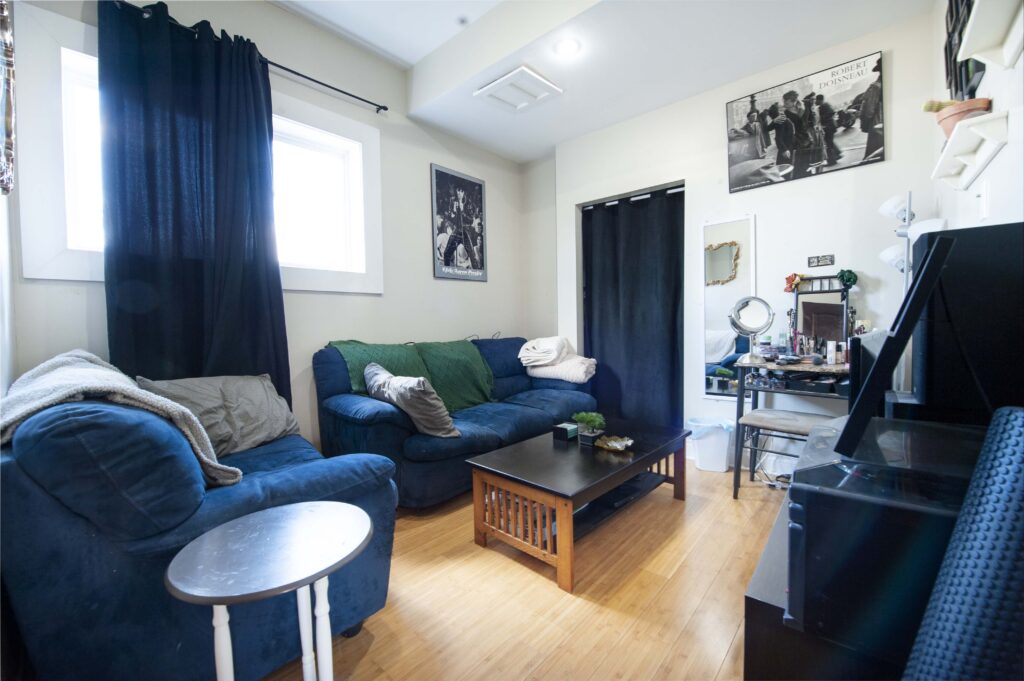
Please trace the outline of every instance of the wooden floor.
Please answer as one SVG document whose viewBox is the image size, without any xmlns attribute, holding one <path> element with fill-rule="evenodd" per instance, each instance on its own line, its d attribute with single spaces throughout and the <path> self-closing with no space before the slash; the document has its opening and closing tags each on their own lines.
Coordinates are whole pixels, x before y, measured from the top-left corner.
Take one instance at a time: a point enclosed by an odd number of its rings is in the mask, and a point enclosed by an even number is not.
<svg viewBox="0 0 1024 681">
<path fill-rule="evenodd" d="M 699 471 L 689 462 L 686 502 L 673 500 L 671 487 L 665 484 L 615 517 L 576 544 L 576 593 L 562 592 L 554 582 L 555 569 L 495 541 L 484 549 L 473 543 L 472 503 L 469 493 L 426 513 L 399 511 L 388 603 L 385 609 L 369 618 L 360 634 L 351 639 L 334 638 L 334 668 L 338 679 L 446 680 L 587 679 L 738 679 L 742 677 L 743 596 L 784 493 L 746 483 L 738 501 L 731 497 L 731 474 Z M 274 680 L 301 679 L 300 665 L 292 663 L 269 677 Z"/>
</svg>

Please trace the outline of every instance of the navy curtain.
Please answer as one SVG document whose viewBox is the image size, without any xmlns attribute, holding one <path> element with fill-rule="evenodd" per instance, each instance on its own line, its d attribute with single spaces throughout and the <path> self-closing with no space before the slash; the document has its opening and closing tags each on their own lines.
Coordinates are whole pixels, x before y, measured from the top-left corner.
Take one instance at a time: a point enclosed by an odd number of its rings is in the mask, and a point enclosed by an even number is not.
<svg viewBox="0 0 1024 681">
<path fill-rule="evenodd" d="M 141 10 L 114 2 L 99 2 L 99 65 L 106 238 L 105 273 L 109 349 L 112 362 L 128 374 L 157 379 L 219 375 L 269 374 L 282 397 L 291 397 L 282 290 L 273 228 L 271 95 L 267 68 L 253 42 L 223 33 L 217 38 L 207 21 L 188 29 L 175 23 L 162 2 Z"/>
<path fill-rule="evenodd" d="M 584 283 L 584 353 L 599 360 L 592 388 L 603 415 L 656 425 L 680 427 L 683 420 L 683 235 L 684 205 L 683 192 L 668 193 L 664 190 L 638 201 L 621 200 L 616 205 L 598 205 L 583 211 L 582 228 Z"/>
</svg>

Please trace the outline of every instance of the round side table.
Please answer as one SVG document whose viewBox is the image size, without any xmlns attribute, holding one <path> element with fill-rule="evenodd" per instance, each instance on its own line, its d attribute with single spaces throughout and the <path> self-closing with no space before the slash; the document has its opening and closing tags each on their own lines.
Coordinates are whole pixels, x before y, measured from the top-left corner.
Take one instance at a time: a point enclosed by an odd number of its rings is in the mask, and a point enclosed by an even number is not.
<svg viewBox="0 0 1024 681">
<path fill-rule="evenodd" d="M 165 576 L 165 584 L 169 592 L 178 599 L 195 604 L 212 605 L 216 675 L 218 681 L 233 681 L 234 673 L 227 606 L 296 591 L 304 681 L 333 681 L 333 666 L 328 595 L 328 575 L 353 559 L 366 547 L 372 535 L 372 521 L 362 509 L 346 503 L 318 501 L 292 504 L 263 510 L 232 520 L 205 533 L 185 546 L 170 563 Z M 313 621 L 309 586 L 312 582 L 316 596 L 315 623 L 317 657 L 313 651 Z"/>
</svg>

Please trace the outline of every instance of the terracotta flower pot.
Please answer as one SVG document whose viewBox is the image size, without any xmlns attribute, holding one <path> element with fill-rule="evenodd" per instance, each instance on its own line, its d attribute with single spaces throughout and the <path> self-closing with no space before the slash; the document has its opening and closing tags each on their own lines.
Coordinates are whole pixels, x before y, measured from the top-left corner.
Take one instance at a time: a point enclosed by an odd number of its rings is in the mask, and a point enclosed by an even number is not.
<svg viewBox="0 0 1024 681">
<path fill-rule="evenodd" d="M 977 98 L 964 101 L 944 108 L 936 113 L 936 119 L 948 139 L 950 137 L 957 123 L 966 118 L 980 115 L 988 111 L 991 106 L 991 99 L 985 98 Z"/>
</svg>

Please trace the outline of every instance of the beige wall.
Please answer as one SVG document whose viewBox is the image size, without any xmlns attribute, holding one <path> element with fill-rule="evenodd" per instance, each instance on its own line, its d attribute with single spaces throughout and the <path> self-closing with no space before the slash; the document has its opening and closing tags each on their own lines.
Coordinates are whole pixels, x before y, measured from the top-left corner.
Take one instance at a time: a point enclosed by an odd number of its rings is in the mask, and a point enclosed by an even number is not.
<svg viewBox="0 0 1024 681">
<path fill-rule="evenodd" d="M 525 322 L 523 335 L 530 338 L 556 335 L 557 328 L 555 298 L 556 266 L 555 228 L 555 159 L 553 154 L 523 166 L 522 231 L 521 239 L 528 253 L 521 263 L 521 276 L 523 315 Z"/>
<path fill-rule="evenodd" d="M 318 442 L 311 364 L 312 353 L 332 339 L 353 338 L 370 341 L 440 340 L 492 334 L 517 335 L 534 326 L 532 306 L 524 304 L 523 280 L 524 262 L 532 262 L 533 241 L 523 237 L 521 211 L 523 192 L 520 166 L 451 136 L 417 124 L 406 117 L 406 74 L 394 65 L 332 35 L 267 2 L 169 2 L 171 14 L 186 25 L 208 18 L 214 27 L 251 38 L 268 58 L 392 107 L 384 116 L 292 81 L 274 77 L 273 88 L 381 129 L 384 250 L 384 292 L 382 296 L 299 292 L 284 293 L 295 411 L 304 435 Z M 16 371 L 23 371 L 59 352 L 79 346 L 107 356 L 103 284 L 30 280 L 17 276 L 14 283 L 17 340 Z M 489 281 L 485 283 L 435 280 L 432 274 L 430 222 L 430 163 L 437 163 L 485 180 L 487 195 Z M 45 3 L 41 6 L 95 24 L 95 6 L 81 2 Z"/>
</svg>

